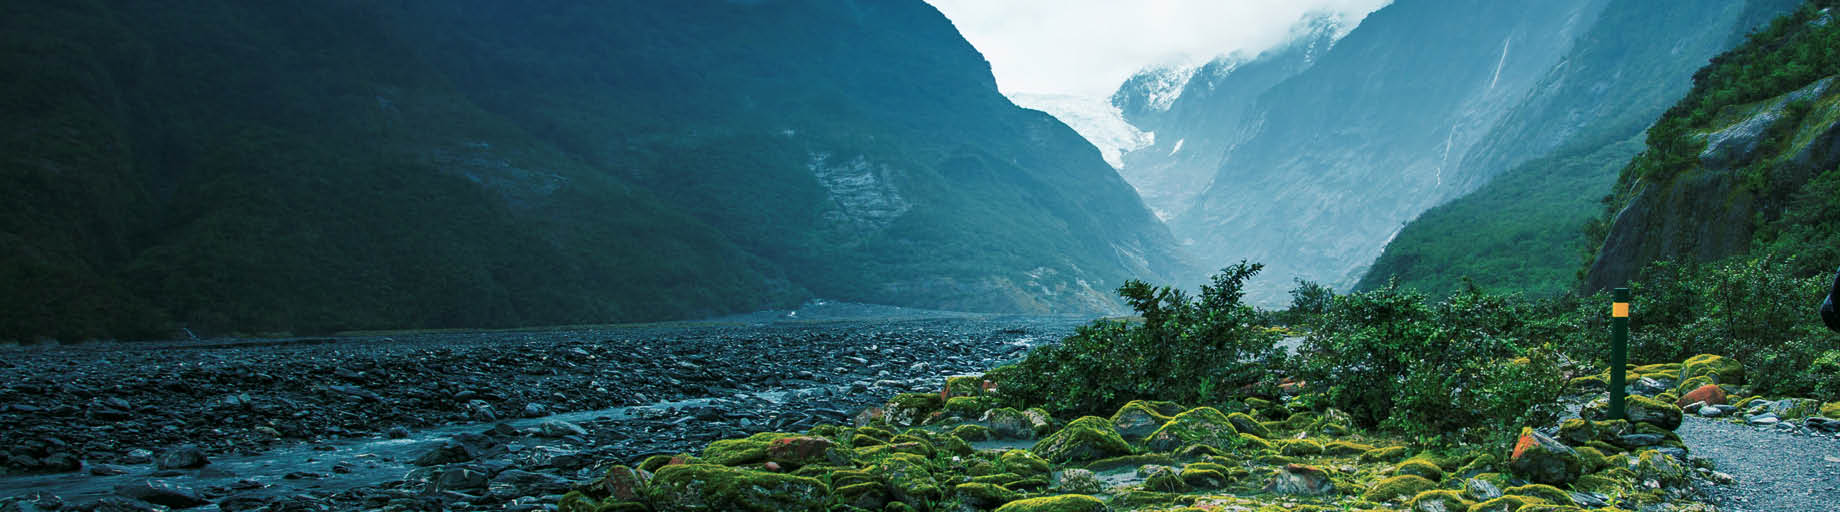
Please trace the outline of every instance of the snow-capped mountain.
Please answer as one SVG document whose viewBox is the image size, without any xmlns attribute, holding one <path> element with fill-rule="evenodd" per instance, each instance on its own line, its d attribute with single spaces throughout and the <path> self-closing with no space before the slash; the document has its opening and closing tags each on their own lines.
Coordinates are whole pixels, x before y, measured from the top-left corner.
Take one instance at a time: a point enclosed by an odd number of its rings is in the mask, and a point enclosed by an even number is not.
<svg viewBox="0 0 1840 512">
<path fill-rule="evenodd" d="M 1100 150 L 1106 162 L 1116 169 L 1123 168 L 1122 154 L 1131 151 L 1151 144 L 1154 140 L 1153 134 L 1138 129 L 1124 119 L 1121 109 L 1102 98 L 1060 94 L 1011 93 L 1007 95 L 1012 102 L 1020 106 L 1045 112 L 1065 123 Z"/>
</svg>

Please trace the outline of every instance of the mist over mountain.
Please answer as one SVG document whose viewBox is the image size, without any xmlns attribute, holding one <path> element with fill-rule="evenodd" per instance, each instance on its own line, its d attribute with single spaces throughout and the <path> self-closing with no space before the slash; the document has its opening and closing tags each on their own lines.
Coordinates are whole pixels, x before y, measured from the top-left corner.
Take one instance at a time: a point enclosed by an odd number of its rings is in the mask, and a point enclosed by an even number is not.
<svg viewBox="0 0 1840 512">
<path fill-rule="evenodd" d="M 154 336 L 185 326 L 201 332 L 313 332 L 367 328 L 514 326 L 691 318 L 793 304 L 810 297 L 970 311 L 1096 313 L 1119 308 L 1110 290 L 1127 278 L 1159 279 L 1187 272 L 1167 232 L 1092 146 L 1050 116 L 1016 107 L 998 93 L 988 65 L 936 10 L 915 1 L 613 2 L 532 8 L 488 1 L 259 3 L 199 1 L 177 8 L 151 2 L 19 1 L 7 5 L 0 57 L 8 62 L 6 123 L 0 197 L 11 206 L 0 217 L 0 288 L 8 289 L 0 338 Z"/>
</svg>

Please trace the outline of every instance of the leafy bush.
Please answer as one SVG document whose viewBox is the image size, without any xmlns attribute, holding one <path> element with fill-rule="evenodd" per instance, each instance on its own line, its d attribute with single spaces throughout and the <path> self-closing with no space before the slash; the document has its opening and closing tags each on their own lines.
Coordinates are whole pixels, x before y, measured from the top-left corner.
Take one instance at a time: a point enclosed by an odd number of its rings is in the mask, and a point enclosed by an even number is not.
<svg viewBox="0 0 1840 512">
<path fill-rule="evenodd" d="M 1552 403 L 1564 386 L 1554 349 L 1522 350 L 1516 340 L 1525 330 L 1525 305 L 1506 296 L 1487 294 L 1472 286 L 1439 303 L 1429 304 L 1421 292 L 1400 289 L 1396 282 L 1372 291 L 1337 297 L 1317 330 L 1305 340 L 1298 372 L 1324 394 L 1328 405 L 1349 412 L 1358 423 L 1422 435 L 1447 435 L 1457 440 L 1486 438 L 1488 433 L 1514 429 L 1524 424 L 1546 422 L 1557 416 Z"/>
<path fill-rule="evenodd" d="M 1223 390 L 1236 390 L 1268 378 L 1268 369 L 1282 367 L 1282 355 L 1274 348 L 1279 335 L 1260 327 L 1258 312 L 1242 302 L 1244 283 L 1262 269 L 1262 265 L 1243 262 L 1224 269 L 1193 298 L 1175 287 L 1155 287 L 1134 279 L 1117 290 L 1142 318 L 1141 323 L 1100 320 L 1083 327 L 1060 344 L 1037 348 L 1019 363 L 991 371 L 1007 399 L 1020 406 L 1042 406 L 1056 415 L 1108 415 L 1121 405 L 1132 400 L 1168 400 L 1201 406 L 1224 396 Z"/>
<path fill-rule="evenodd" d="M 1641 283 L 1631 285 L 1634 303 L 1630 353 L 1632 363 L 1678 362 L 1701 352 L 1733 357 L 1745 364 L 1749 382 L 1758 393 L 1781 396 L 1803 394 L 1816 390 L 1817 378 L 1806 370 L 1826 351 L 1840 348 L 1839 339 L 1824 330 L 1814 312 L 1826 291 L 1823 277 L 1796 278 L 1792 275 L 1793 261 L 1770 255 L 1735 258 L 1711 264 L 1657 262 L 1646 269 Z"/>
</svg>

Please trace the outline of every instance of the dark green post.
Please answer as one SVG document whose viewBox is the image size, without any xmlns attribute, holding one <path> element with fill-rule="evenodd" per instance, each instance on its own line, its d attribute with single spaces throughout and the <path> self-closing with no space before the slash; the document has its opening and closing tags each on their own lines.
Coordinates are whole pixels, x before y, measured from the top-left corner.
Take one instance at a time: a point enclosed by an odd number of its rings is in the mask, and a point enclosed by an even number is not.
<svg viewBox="0 0 1840 512">
<path fill-rule="evenodd" d="M 1609 419 L 1626 419 L 1625 407 L 1626 351 L 1630 310 L 1630 292 L 1628 288 L 1616 288 L 1613 295 L 1612 344 L 1611 351 L 1609 389 L 1610 394 L 1609 405 Z"/>
</svg>

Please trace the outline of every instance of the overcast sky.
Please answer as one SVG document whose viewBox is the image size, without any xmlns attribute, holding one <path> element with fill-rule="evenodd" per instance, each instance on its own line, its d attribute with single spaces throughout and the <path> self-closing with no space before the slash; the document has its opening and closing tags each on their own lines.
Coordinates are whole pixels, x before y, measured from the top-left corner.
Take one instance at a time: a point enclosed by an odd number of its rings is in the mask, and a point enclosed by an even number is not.
<svg viewBox="0 0 1840 512">
<path fill-rule="evenodd" d="M 1105 97 L 1134 72 L 1148 65 L 1196 63 L 1240 49 L 1256 52 L 1281 42 L 1293 24 L 1311 11 L 1332 11 L 1357 20 L 1391 0 L 926 0 L 951 19 L 965 37 L 991 62 L 999 87 L 1006 93 L 1057 93 Z"/>
</svg>

